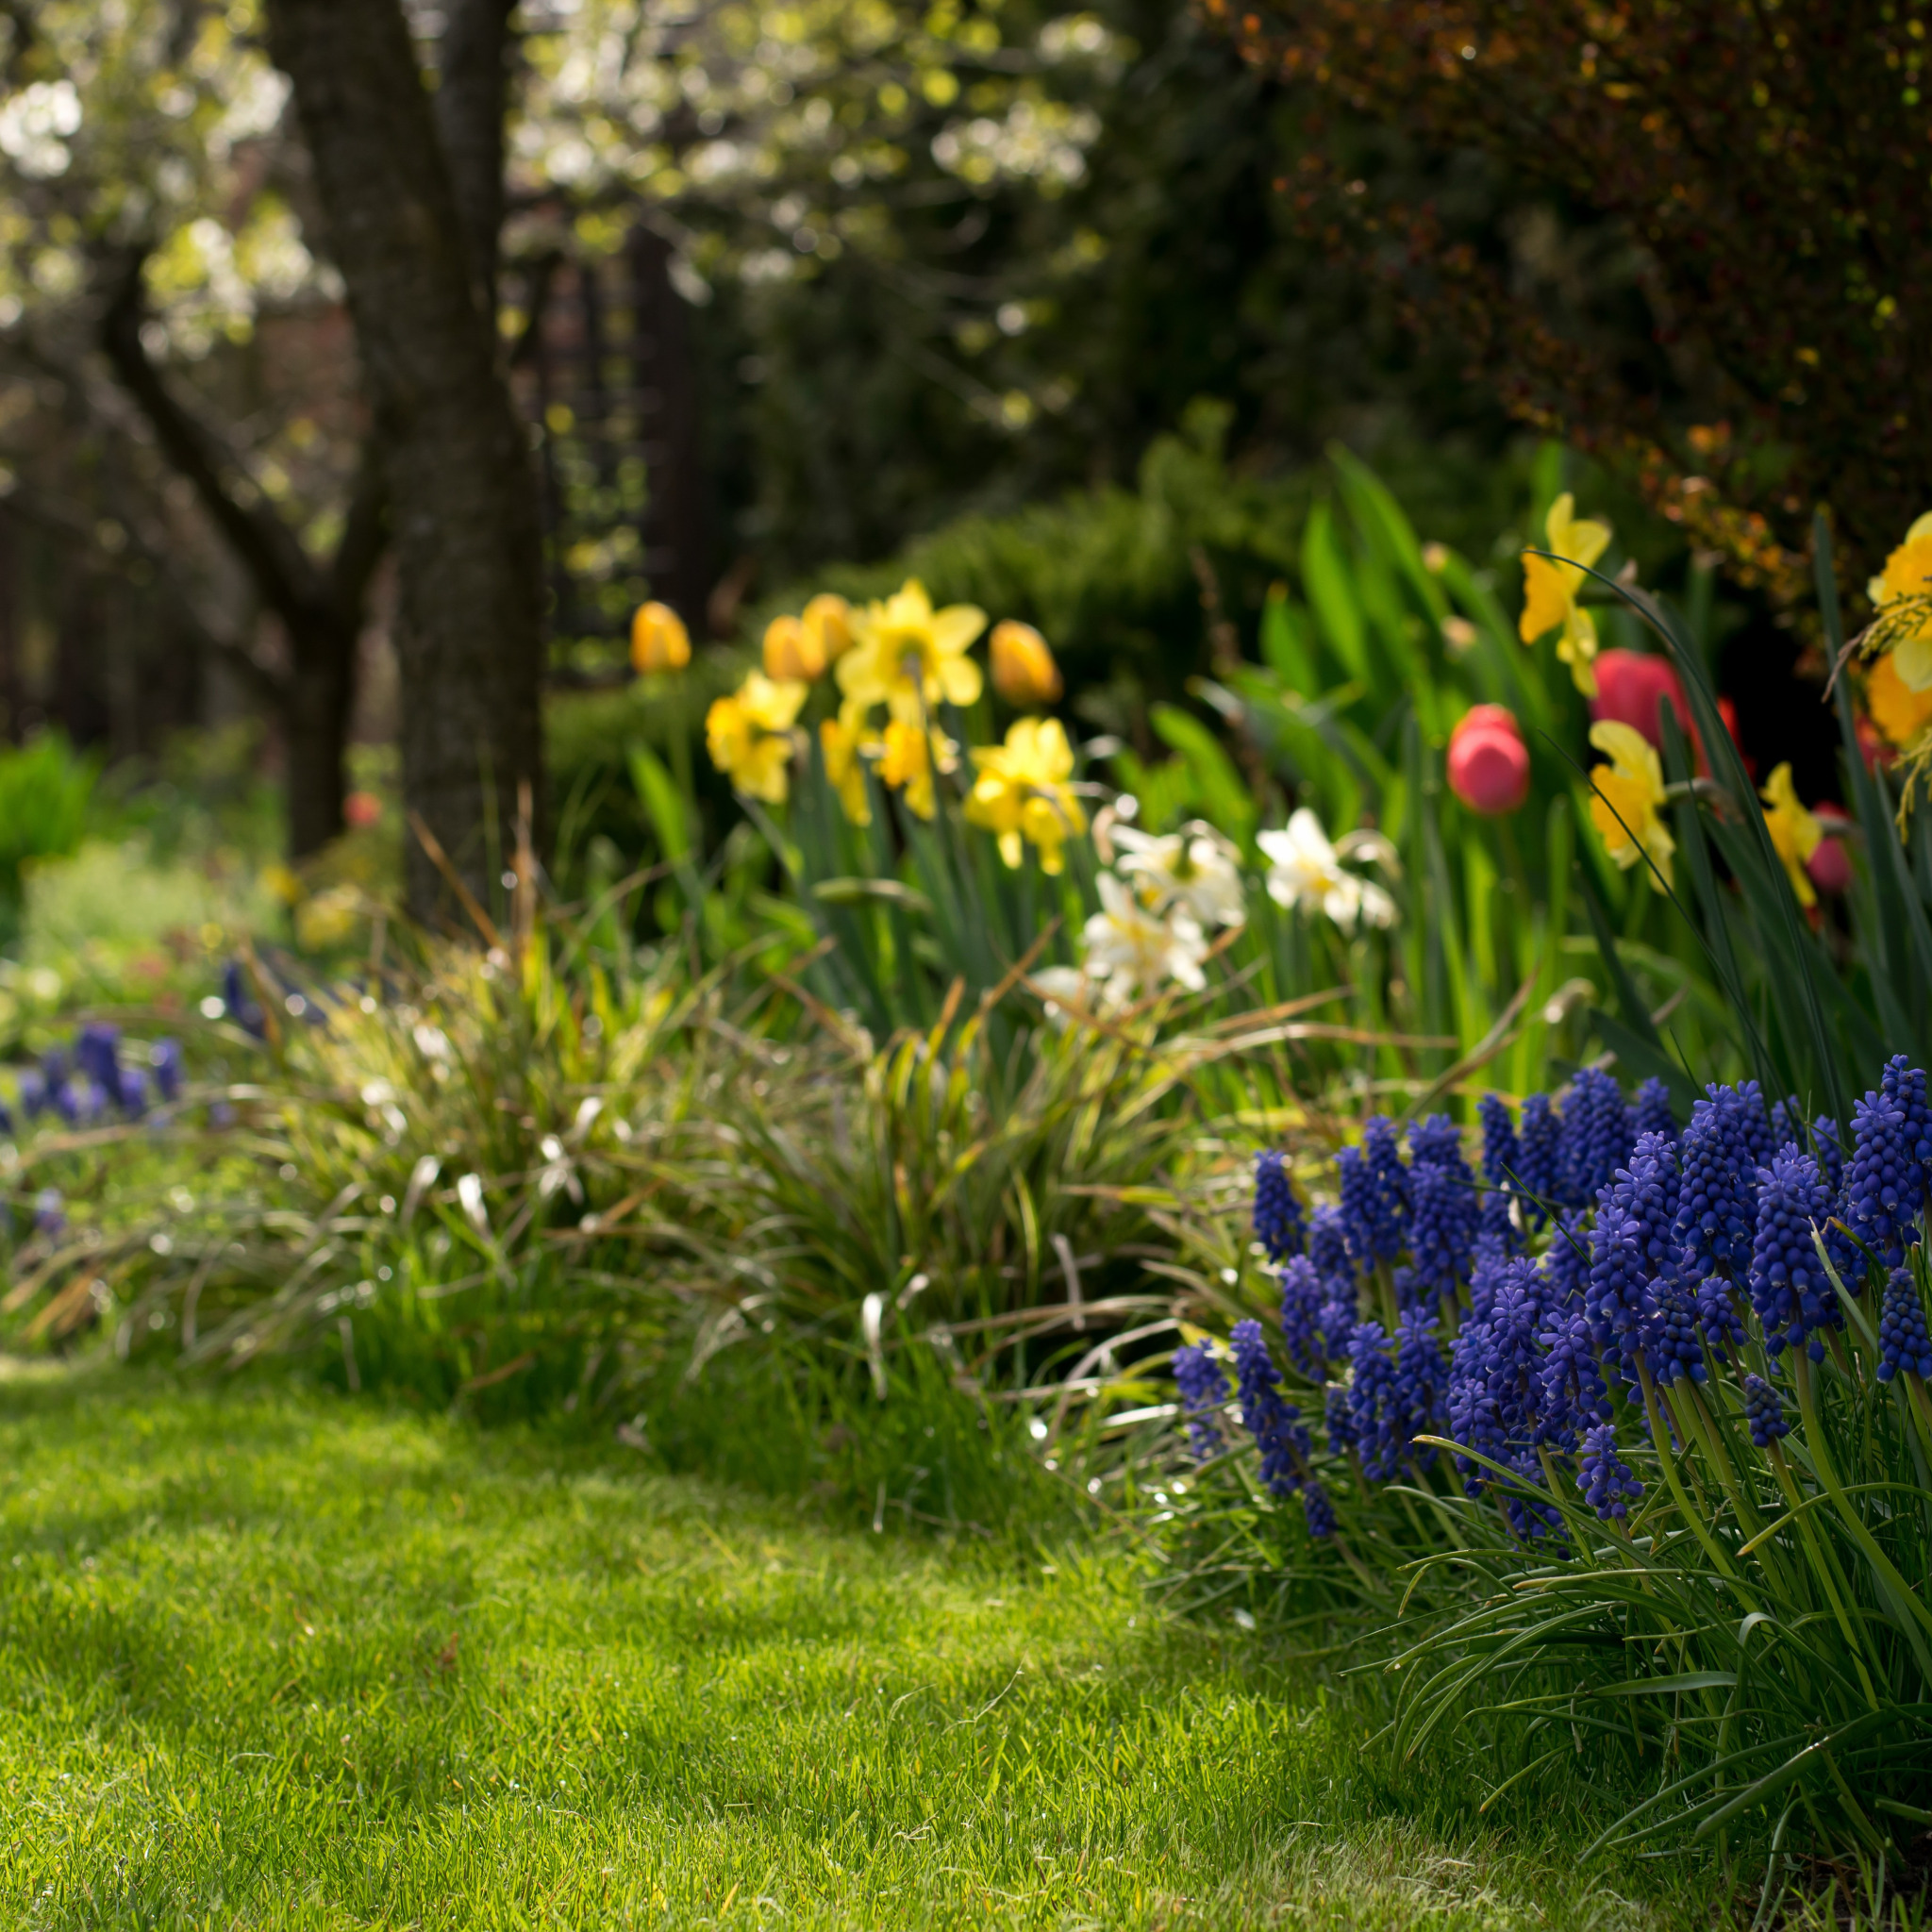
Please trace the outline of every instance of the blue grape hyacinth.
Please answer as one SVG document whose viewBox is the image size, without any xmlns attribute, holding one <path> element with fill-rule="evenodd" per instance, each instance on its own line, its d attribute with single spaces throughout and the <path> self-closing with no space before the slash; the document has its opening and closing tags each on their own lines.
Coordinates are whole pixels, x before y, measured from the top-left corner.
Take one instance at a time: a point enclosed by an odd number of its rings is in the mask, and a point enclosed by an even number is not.
<svg viewBox="0 0 1932 1932">
<path fill-rule="evenodd" d="M 1615 1176 L 1630 1157 L 1636 1135 L 1631 1113 L 1614 1078 L 1600 1070 L 1587 1067 L 1577 1074 L 1564 1115 L 1561 1141 L 1561 1188 L 1565 1206 L 1586 1208 Z"/>
<path fill-rule="evenodd" d="M 1260 1474 L 1264 1485 L 1275 1497 L 1287 1497 L 1301 1486 L 1311 1441 L 1295 1407 L 1284 1401 L 1278 1392 L 1279 1375 L 1269 1354 L 1259 1323 L 1251 1319 L 1236 1324 L 1230 1338 L 1237 1372 L 1243 1424 L 1255 1440 L 1260 1452 Z"/>
<path fill-rule="evenodd" d="M 1890 1381 L 1902 1369 L 1924 1379 L 1932 1379 L 1932 1342 L 1918 1288 L 1910 1268 L 1901 1267 L 1891 1271 L 1882 1302 L 1878 1333 L 1881 1359 L 1877 1372 L 1879 1380 Z"/>
<path fill-rule="evenodd" d="M 1173 1359 L 1174 1374 L 1189 1422 L 1189 1444 L 1195 1459 L 1206 1461 L 1220 1454 L 1225 1445 L 1218 1420 L 1229 1396 L 1227 1378 L 1208 1343 L 1186 1345 L 1175 1351 Z"/>
<path fill-rule="evenodd" d="M 1298 1372 L 1311 1379 L 1318 1379 L 1324 1371 L 1328 1349 L 1324 1333 L 1324 1312 L 1327 1305 L 1326 1288 L 1309 1257 L 1299 1254 L 1287 1261 L 1280 1273 L 1281 1296 L 1280 1314 L 1285 1346 Z"/>
<path fill-rule="evenodd" d="M 1293 1192 L 1283 1154 L 1267 1148 L 1257 1155 L 1252 1229 L 1272 1262 L 1279 1264 L 1303 1252 L 1306 1229 L 1302 1208 Z"/>
<path fill-rule="evenodd" d="M 1754 1444 L 1760 1449 L 1768 1448 L 1775 1441 L 1790 1433 L 1790 1424 L 1785 1417 L 1778 1391 L 1766 1380 L 1753 1374 L 1745 1376 L 1743 1384 L 1745 1421 Z"/>
<path fill-rule="evenodd" d="M 1546 1093 L 1530 1094 L 1523 1108 L 1518 1174 L 1528 1198 L 1524 1202 L 1525 1213 L 1533 1231 L 1541 1229 L 1547 1219 L 1546 1208 L 1560 1204 L 1563 1123 Z"/>
<path fill-rule="evenodd" d="M 1697 1101 L 1679 1142 L 1680 1192 L 1675 1237 L 1684 1253 L 1686 1272 L 1695 1278 L 1720 1268 L 1740 1277 L 1749 1264 L 1757 1210 L 1757 1171 L 1774 1153 L 1757 1085 L 1748 1081 L 1740 1088 L 1708 1086 L 1706 1098 Z"/>
<path fill-rule="evenodd" d="M 1309 1225 L 1307 1248 L 1308 1257 L 1334 1295 L 1344 1288 L 1353 1292 L 1357 1271 L 1349 1250 L 1346 1234 L 1346 1219 L 1340 1208 L 1332 1204 L 1324 1204 L 1315 1208 Z"/>
<path fill-rule="evenodd" d="M 1646 1134 L 1657 1134 L 1674 1143 L 1678 1133 L 1668 1087 L 1662 1079 L 1653 1076 L 1640 1086 L 1636 1098 L 1634 1126 L 1638 1139 Z"/>
<path fill-rule="evenodd" d="M 1629 1504 L 1642 1497 L 1642 1487 L 1619 1454 L 1614 1424 L 1606 1422 L 1586 1434 L 1576 1485 L 1600 1520 L 1626 1519 Z"/>
<path fill-rule="evenodd" d="M 1853 1151 L 1843 1177 L 1843 1217 L 1850 1231 L 1889 1270 L 1901 1264 L 1923 1197 L 1923 1170 L 1916 1152 L 1917 1143 L 1904 1107 L 1881 1091 L 1869 1091 L 1853 1108 Z M 1848 1279 L 1847 1288 L 1858 1285 Z"/>
<path fill-rule="evenodd" d="M 1808 1345 L 1813 1360 L 1823 1360 L 1825 1347 L 1817 1331 L 1842 1323 L 1842 1312 L 1813 1241 L 1813 1224 L 1822 1226 L 1831 1209 L 1829 1191 L 1814 1159 L 1791 1144 L 1760 1170 L 1757 1216 L 1748 1275 L 1750 1298 L 1765 1335 L 1767 1350 L 1774 1357 L 1787 1346 Z"/>
<path fill-rule="evenodd" d="M 1397 1259 L 1406 1245 L 1409 1200 L 1409 1174 L 1401 1158 L 1395 1124 L 1379 1115 L 1368 1123 L 1360 1148 L 1342 1148 L 1338 1158 L 1341 1214 L 1349 1255 L 1357 1266 L 1364 1270 Z"/>
</svg>

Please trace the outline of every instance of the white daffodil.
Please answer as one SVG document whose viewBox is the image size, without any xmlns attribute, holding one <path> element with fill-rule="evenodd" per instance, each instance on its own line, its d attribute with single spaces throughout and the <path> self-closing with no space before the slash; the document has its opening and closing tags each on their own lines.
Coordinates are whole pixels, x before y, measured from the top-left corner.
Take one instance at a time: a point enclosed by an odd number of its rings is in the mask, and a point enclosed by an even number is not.
<svg viewBox="0 0 1932 1932">
<path fill-rule="evenodd" d="M 1133 883 L 1144 906 L 1157 912 L 1178 907 L 1203 929 L 1243 924 L 1247 914 L 1236 849 L 1218 832 L 1197 820 L 1175 832 L 1158 837 L 1127 825 L 1115 825 L 1111 836 L 1120 852 L 1116 869 Z"/>
<path fill-rule="evenodd" d="M 1039 970 L 1027 976 L 1026 986 L 1041 1000 L 1045 1018 L 1056 1030 L 1064 1031 L 1074 1021 L 1116 1010 L 1126 1003 L 1132 989 L 1110 979 L 1096 980 L 1085 967 L 1054 966 Z"/>
<path fill-rule="evenodd" d="M 1201 967 L 1208 947 L 1198 923 L 1178 908 L 1159 917 L 1143 907 L 1124 883 L 1108 872 L 1097 876 L 1103 910 L 1091 916 L 1085 929 L 1088 974 L 1105 984 L 1108 994 L 1155 990 L 1171 979 L 1190 991 L 1200 991 L 1207 983 Z"/>
<path fill-rule="evenodd" d="M 1286 829 L 1259 832 L 1257 842 L 1271 863 L 1266 885 L 1272 898 L 1284 907 L 1319 909 L 1345 932 L 1353 932 L 1359 922 L 1383 928 L 1394 924 L 1396 905 L 1385 888 L 1346 869 L 1343 859 L 1357 858 L 1378 863 L 1392 874 L 1400 871 L 1392 844 L 1379 833 L 1358 831 L 1332 843 L 1312 810 L 1305 807 L 1294 811 Z"/>
</svg>

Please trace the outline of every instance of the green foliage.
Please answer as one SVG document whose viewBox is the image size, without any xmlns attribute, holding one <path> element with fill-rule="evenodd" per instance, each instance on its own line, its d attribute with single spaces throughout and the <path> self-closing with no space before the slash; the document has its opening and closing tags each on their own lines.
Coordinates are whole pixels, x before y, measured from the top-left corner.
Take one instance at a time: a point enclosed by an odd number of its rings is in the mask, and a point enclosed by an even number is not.
<svg viewBox="0 0 1932 1932">
<path fill-rule="evenodd" d="M 95 760 L 75 755 L 61 733 L 49 730 L 23 747 L 0 747 L 0 943 L 18 934 L 25 895 L 25 870 L 31 861 L 66 855 L 77 848 L 85 830 L 99 772 Z"/>
</svg>

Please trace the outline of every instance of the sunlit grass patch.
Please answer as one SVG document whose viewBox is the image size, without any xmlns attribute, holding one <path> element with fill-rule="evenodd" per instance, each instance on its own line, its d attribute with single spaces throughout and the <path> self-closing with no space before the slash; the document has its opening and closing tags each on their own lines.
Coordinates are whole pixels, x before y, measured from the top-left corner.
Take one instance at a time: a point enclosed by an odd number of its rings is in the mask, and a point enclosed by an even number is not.
<svg viewBox="0 0 1932 1932">
<path fill-rule="evenodd" d="M 1557 1839 L 1508 1843 L 1423 1779 L 1391 1788 L 1366 1754 L 1362 1708 L 1238 1628 L 1185 1628 L 1156 1617 L 1123 1557 L 831 1529 L 805 1511 L 647 1472 L 639 1454 L 496 1436 L 259 1386 L 241 1395 L 35 1379 L 0 1391 L 0 1917 L 35 1924 L 510 1925 L 656 1923 L 1166 1925 L 1666 1923 L 1564 1866 Z"/>
</svg>

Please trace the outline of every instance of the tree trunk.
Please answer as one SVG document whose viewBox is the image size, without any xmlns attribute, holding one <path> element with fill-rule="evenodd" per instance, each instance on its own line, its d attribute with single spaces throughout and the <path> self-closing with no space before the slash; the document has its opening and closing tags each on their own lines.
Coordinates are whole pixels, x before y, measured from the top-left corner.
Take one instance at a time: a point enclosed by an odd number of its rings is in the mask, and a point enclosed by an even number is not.
<svg viewBox="0 0 1932 1932">
<path fill-rule="evenodd" d="M 543 652 L 539 522 L 527 441 L 496 363 L 494 321 L 475 296 L 453 184 L 398 0 L 268 0 L 271 54 L 289 75 L 358 336 L 388 481 L 400 590 L 398 634 L 405 806 L 420 817 L 473 892 L 488 906 L 509 851 L 519 787 L 527 783 L 542 812 L 541 696 Z M 440 872 L 417 840 L 408 845 L 408 891 L 411 912 L 426 921 L 446 908 Z"/>
<path fill-rule="evenodd" d="M 345 789 L 342 757 L 355 699 L 355 658 L 358 640 L 353 620 L 345 629 L 332 630 L 293 641 L 293 666 L 286 680 L 279 710 L 285 752 L 290 853 L 298 861 L 322 848 L 342 829 Z"/>
<path fill-rule="evenodd" d="M 509 22 L 517 0 L 449 0 L 438 50 L 439 83 L 434 98 L 435 125 L 448 164 L 475 292 L 493 325 L 500 231 L 504 213 L 504 132 L 511 43 Z"/>
</svg>

